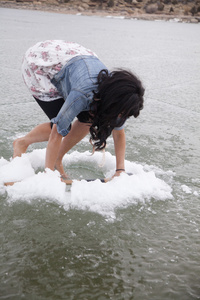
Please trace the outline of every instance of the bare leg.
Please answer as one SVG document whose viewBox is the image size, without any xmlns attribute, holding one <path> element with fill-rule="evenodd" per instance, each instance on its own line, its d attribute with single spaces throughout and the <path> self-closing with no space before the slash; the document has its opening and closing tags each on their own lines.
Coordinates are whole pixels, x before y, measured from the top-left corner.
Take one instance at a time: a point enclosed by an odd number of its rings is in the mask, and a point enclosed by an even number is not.
<svg viewBox="0 0 200 300">
<path fill-rule="evenodd" d="M 86 136 L 89 132 L 89 124 L 79 122 L 77 119 L 73 124 L 71 129 L 67 136 L 63 138 L 59 152 L 55 167 L 60 173 L 63 177 L 67 177 L 67 175 L 64 170 L 62 162 L 63 156 L 74 146 Z"/>
<path fill-rule="evenodd" d="M 51 128 L 50 123 L 44 123 L 37 126 L 33 129 L 25 136 L 21 138 L 16 139 L 13 143 L 13 150 L 14 148 L 13 158 L 17 156 L 21 156 L 24 152 L 25 153 L 29 145 L 39 142 L 48 141 L 51 132 Z"/>
</svg>

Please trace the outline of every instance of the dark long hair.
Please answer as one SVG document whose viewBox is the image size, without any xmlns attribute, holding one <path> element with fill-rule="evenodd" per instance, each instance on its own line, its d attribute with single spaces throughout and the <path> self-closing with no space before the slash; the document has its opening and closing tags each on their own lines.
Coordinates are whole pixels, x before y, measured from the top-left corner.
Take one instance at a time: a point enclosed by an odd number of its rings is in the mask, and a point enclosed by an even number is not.
<svg viewBox="0 0 200 300">
<path fill-rule="evenodd" d="M 107 138 L 115 127 L 120 127 L 125 121 L 125 120 L 131 116 L 138 117 L 141 109 L 143 108 L 143 101 L 144 89 L 141 82 L 135 75 L 128 71 L 124 70 L 119 70 L 109 73 L 108 70 L 101 70 L 99 74 L 97 79 L 98 87 L 98 91 L 94 95 L 94 99 L 92 107 L 92 111 L 93 117 L 92 124 L 90 128 L 90 132 L 91 136 L 90 140 L 93 145 L 95 150 L 101 150 L 105 148 Z"/>
</svg>

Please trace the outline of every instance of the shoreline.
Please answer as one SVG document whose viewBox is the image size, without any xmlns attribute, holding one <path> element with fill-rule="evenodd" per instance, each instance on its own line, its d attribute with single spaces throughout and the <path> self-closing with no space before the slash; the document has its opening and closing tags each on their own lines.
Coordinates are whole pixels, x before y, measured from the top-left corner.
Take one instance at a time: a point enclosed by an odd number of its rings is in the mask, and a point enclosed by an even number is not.
<svg viewBox="0 0 200 300">
<path fill-rule="evenodd" d="M 185 23 L 191 23 L 196 24 L 200 23 L 200 16 L 187 16 L 179 14 L 163 14 L 159 13 L 153 14 L 149 14 L 141 12 L 127 13 L 126 11 L 122 13 L 119 11 L 112 11 L 104 9 L 92 9 L 94 10 L 89 9 L 81 10 L 77 8 L 69 8 L 67 5 L 63 4 L 58 5 L 54 4 L 48 4 L 45 2 L 35 2 L 37 1 L 30 2 L 0 1 L 0 7 L 3 8 L 19 9 L 28 10 L 43 11 L 53 13 L 57 13 L 73 15 L 91 16 L 104 17 L 116 18 L 127 19 L 133 19 L 151 21 L 167 21 Z"/>
</svg>

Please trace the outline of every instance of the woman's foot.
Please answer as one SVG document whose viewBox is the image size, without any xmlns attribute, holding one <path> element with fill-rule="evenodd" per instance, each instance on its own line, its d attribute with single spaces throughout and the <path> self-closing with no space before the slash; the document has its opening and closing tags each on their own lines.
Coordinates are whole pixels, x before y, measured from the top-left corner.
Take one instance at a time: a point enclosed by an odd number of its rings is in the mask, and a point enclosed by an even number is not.
<svg viewBox="0 0 200 300">
<path fill-rule="evenodd" d="M 18 156 L 20 157 L 22 154 L 26 152 L 28 146 L 27 146 L 23 137 L 21 138 L 16 139 L 13 143 L 13 158 L 17 157 Z"/>
</svg>

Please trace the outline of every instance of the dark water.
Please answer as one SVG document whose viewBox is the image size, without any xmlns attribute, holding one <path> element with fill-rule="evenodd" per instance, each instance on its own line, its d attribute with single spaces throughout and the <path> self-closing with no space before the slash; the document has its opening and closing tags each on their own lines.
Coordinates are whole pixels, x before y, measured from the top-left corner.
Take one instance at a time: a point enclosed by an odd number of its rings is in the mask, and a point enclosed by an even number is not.
<svg viewBox="0 0 200 300">
<path fill-rule="evenodd" d="M 200 241 L 199 237 L 200 223 L 200 158 L 199 153 L 200 139 L 200 108 L 199 104 L 200 84 L 200 28 L 198 24 L 183 24 L 171 22 L 152 22 L 66 15 L 7 9 L 0 9 L 0 154 L 2 158 L 0 162 L 0 299 L 32 299 L 37 300 L 56 299 L 144 299 L 179 299 L 183 300 L 200 299 Z M 12 141 L 46 119 L 27 91 L 22 81 L 20 69 L 22 57 L 27 48 L 36 42 L 44 39 L 65 39 L 77 42 L 95 51 L 109 68 L 120 67 L 129 68 L 140 76 L 146 88 L 145 108 L 138 119 L 128 121 L 126 126 L 127 140 L 127 167 L 136 174 L 134 179 L 123 179 L 119 182 L 104 186 L 97 182 L 91 185 L 77 183 L 70 189 L 63 191 L 63 186 L 45 183 L 45 179 L 41 176 L 41 182 L 36 178 L 32 185 L 28 182 L 9 189 L 3 187 L 3 180 L 21 168 L 21 173 L 28 172 L 31 163 L 35 171 L 42 170 L 44 159 L 44 151 L 35 152 L 37 148 L 44 149 L 46 144 L 33 145 L 28 150 L 30 155 L 17 161 L 15 166 L 10 160 L 12 156 Z M 89 158 L 83 152 L 91 149 L 86 139 L 74 149 L 79 152 L 69 154 L 64 164 L 74 177 L 85 176 L 100 177 L 114 167 L 113 144 L 109 138 L 107 151 L 113 155 L 108 156 L 103 171 L 98 167 L 99 157 Z"/>
</svg>

